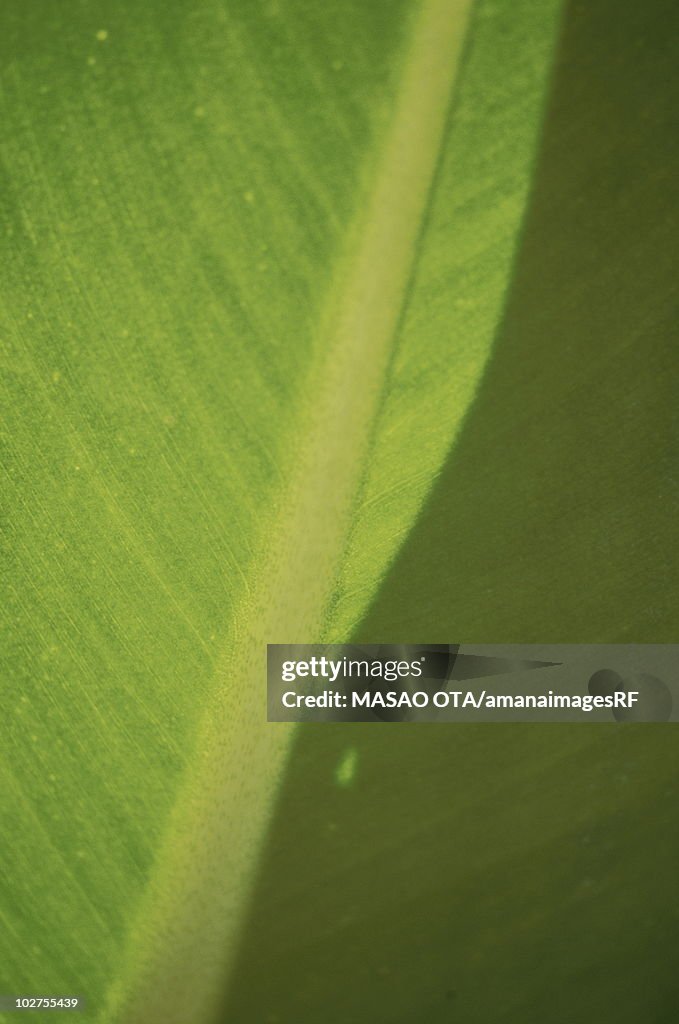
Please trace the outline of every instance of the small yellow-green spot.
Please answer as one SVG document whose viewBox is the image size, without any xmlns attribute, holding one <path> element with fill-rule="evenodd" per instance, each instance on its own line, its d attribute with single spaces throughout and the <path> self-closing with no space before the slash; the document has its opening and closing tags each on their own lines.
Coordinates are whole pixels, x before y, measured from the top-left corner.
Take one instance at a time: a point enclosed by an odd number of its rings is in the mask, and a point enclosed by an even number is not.
<svg viewBox="0 0 679 1024">
<path fill-rule="evenodd" d="M 60 371 L 56 370 L 52 372 L 52 379 L 53 383 L 57 384 L 59 383 L 61 379 L 61 375 Z"/>
<path fill-rule="evenodd" d="M 96 58 L 91 55 L 87 57 L 87 62 L 88 66 L 93 67 L 96 63 Z"/>
<path fill-rule="evenodd" d="M 243 195 L 243 197 L 248 204 L 253 204 L 255 200 L 254 192 L 247 190 Z"/>
<path fill-rule="evenodd" d="M 101 29 L 96 32 L 96 37 L 97 41 L 101 42 L 105 42 L 108 38 L 108 31 L 105 29 Z"/>
<path fill-rule="evenodd" d="M 344 67 L 344 62 L 341 60 L 334 60 L 331 65 L 332 70 L 336 72 L 341 71 Z"/>
<path fill-rule="evenodd" d="M 199 119 L 203 119 L 206 115 L 206 109 L 202 106 L 197 106 L 194 110 L 194 116 Z"/>
<path fill-rule="evenodd" d="M 344 752 L 335 769 L 334 777 L 337 785 L 342 788 L 348 788 L 353 784 L 356 776 L 358 761 L 358 751 L 353 746 Z"/>
</svg>

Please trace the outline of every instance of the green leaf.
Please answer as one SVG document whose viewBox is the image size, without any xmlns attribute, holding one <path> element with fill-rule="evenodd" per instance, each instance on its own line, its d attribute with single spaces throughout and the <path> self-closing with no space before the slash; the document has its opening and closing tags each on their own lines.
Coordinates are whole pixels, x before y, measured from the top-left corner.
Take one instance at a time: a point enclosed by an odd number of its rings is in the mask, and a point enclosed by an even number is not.
<svg viewBox="0 0 679 1024">
<path fill-rule="evenodd" d="M 280 1019 L 281 1023 L 535 1024 L 672 1022 L 677 1016 L 676 978 L 679 744 L 675 724 L 606 725 L 352 726 L 300 726 L 264 852 L 224 1018 L 230 1022 Z M 574 3 L 566 4 L 531 195 L 502 321 L 473 405 L 419 516 L 355 636 L 357 641 L 456 639 L 463 641 L 676 643 L 679 581 L 677 438 L 679 327 L 676 263 L 679 211 L 676 47 L 679 7 L 667 1 Z M 350 792 L 334 784 L 349 750 L 357 767 Z"/>
<path fill-rule="evenodd" d="M 10 1 L 3 41 L 3 230 L 6 247 L 2 326 L 7 596 L 3 608 L 3 827 L 12 840 L 2 851 L 2 991 L 81 994 L 90 1001 L 86 1019 L 161 1022 L 210 1020 L 230 970 L 291 732 L 263 723 L 265 643 L 347 638 L 356 627 L 420 508 L 474 398 L 500 316 L 528 190 L 559 5 L 438 0 L 321 4 L 300 0 L 222 3 L 70 3 L 67 18 L 51 4 Z"/>
</svg>

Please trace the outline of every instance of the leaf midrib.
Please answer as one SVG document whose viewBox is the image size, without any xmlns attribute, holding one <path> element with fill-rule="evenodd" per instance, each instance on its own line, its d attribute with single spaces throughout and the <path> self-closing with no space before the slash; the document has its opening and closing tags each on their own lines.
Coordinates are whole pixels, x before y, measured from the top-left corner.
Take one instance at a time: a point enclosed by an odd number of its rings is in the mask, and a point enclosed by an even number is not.
<svg viewBox="0 0 679 1024">
<path fill-rule="evenodd" d="M 293 730 L 291 726 L 264 723 L 266 644 L 317 641 L 342 555 L 369 448 L 369 440 L 417 251 L 417 244 L 434 179 L 473 0 L 425 0 L 412 28 L 412 42 L 378 165 L 374 168 L 362 215 L 355 222 L 319 324 L 315 359 L 303 392 L 307 404 L 299 418 L 294 449 L 301 453 L 277 525 L 253 574 L 253 587 L 244 597 L 234 621 L 235 639 L 220 661 L 215 696 L 202 719 L 195 746 L 194 767 L 176 803 L 150 885 L 128 945 L 128 967 L 111 991 L 109 1004 L 100 1019 L 149 1024 L 209 1019 L 216 1008 L 229 967 L 266 827 Z"/>
</svg>

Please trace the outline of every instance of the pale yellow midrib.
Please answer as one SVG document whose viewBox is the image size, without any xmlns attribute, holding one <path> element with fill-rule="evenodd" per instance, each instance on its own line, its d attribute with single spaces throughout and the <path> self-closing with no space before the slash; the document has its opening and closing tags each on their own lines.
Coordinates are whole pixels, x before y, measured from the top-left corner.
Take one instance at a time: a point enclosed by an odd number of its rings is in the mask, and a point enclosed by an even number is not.
<svg viewBox="0 0 679 1024">
<path fill-rule="evenodd" d="M 260 850 L 292 732 L 290 726 L 265 724 L 266 644 L 316 641 L 344 546 L 379 399 L 441 147 L 450 100 L 473 0 L 425 0 L 413 27 L 412 43 L 383 149 L 364 208 L 350 238 L 319 328 L 317 362 L 311 369 L 304 396 L 309 406 L 299 424 L 299 464 L 274 535 L 235 623 L 237 638 L 220 667 L 223 682 L 205 715 L 195 763 L 168 824 L 167 839 L 130 942 L 128 971 L 122 976 L 101 1019 L 134 1024 L 204 1024 L 212 1019 L 229 973 Z"/>
</svg>

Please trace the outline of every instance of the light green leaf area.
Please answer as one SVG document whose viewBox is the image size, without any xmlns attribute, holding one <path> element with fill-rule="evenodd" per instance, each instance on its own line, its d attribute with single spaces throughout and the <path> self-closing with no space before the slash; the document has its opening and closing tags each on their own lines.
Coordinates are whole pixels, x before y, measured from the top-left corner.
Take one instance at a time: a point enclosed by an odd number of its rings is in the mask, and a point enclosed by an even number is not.
<svg viewBox="0 0 679 1024">
<path fill-rule="evenodd" d="M 89 1001 L 83 1020 L 199 1022 L 210 1018 L 228 974 L 291 732 L 263 723 L 265 643 L 349 637 L 412 523 L 469 407 L 493 343 L 530 181 L 559 5 L 456 0 L 224 2 L 8 2 L 3 12 L 1 95 L 3 280 L 1 294 L 3 524 L 1 889 L 0 993 L 79 994 Z"/>
</svg>

